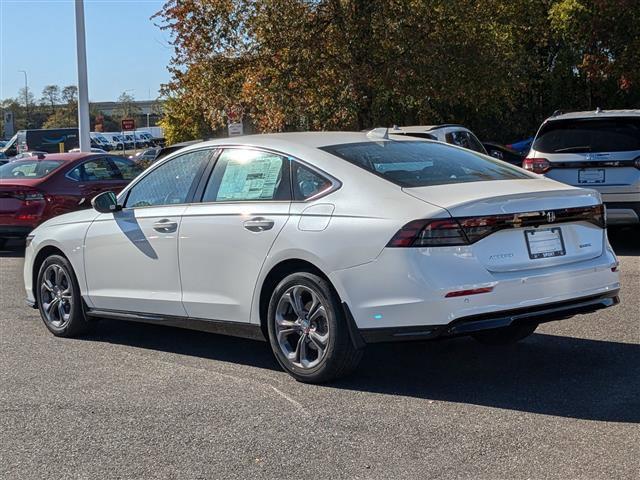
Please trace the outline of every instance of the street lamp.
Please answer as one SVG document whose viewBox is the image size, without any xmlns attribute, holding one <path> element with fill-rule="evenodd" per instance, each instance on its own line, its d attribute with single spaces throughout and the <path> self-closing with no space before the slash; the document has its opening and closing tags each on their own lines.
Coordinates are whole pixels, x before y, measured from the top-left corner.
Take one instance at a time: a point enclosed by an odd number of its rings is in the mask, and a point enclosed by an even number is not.
<svg viewBox="0 0 640 480">
<path fill-rule="evenodd" d="M 28 98 L 28 88 L 27 71 L 23 70 L 18 70 L 18 72 L 20 72 L 24 74 L 25 86 L 25 95 L 24 93 L 25 99 L 26 119 L 27 127 L 29 127 L 30 126 Z"/>
</svg>

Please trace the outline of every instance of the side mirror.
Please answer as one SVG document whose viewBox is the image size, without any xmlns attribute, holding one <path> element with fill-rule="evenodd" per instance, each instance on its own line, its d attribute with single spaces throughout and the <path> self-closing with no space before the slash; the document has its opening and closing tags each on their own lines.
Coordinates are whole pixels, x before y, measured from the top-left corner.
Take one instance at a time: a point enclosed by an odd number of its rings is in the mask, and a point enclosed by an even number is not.
<svg viewBox="0 0 640 480">
<path fill-rule="evenodd" d="M 117 204 L 117 198 L 115 193 L 111 191 L 107 191 L 98 195 L 92 199 L 91 203 L 94 209 L 100 213 L 113 213 L 118 211 L 122 209 L 122 206 Z"/>
</svg>

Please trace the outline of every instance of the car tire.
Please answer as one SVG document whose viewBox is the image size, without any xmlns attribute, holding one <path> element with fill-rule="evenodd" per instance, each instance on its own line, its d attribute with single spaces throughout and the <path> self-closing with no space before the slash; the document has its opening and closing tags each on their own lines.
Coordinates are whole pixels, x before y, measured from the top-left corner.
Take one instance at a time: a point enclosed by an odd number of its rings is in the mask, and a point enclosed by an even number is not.
<svg viewBox="0 0 640 480">
<path fill-rule="evenodd" d="M 272 293 L 268 309 L 268 335 L 271 346 L 278 363 L 297 380 L 306 383 L 324 383 L 346 376 L 356 368 L 364 351 L 355 347 L 352 341 L 343 309 L 338 295 L 326 280 L 312 273 L 306 272 L 297 272 L 289 275 L 279 282 Z"/>
<path fill-rule="evenodd" d="M 90 324 L 85 317 L 78 282 L 70 262 L 64 257 L 60 255 L 51 255 L 44 260 L 38 272 L 35 294 L 37 298 L 38 306 L 43 321 L 50 332 L 59 337 L 72 337 L 82 335 L 88 331 Z"/>
<path fill-rule="evenodd" d="M 473 338 L 482 344 L 496 346 L 513 344 L 533 334 L 538 326 L 537 323 L 530 324 L 512 325 L 507 327 L 484 331 L 472 334 Z"/>
</svg>

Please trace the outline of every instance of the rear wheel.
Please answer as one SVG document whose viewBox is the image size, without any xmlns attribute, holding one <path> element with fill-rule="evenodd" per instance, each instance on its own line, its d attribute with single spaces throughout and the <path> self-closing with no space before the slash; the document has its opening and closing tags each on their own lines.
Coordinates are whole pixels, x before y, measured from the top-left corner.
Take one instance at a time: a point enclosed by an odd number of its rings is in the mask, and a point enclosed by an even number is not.
<svg viewBox="0 0 640 480">
<path fill-rule="evenodd" d="M 330 381 L 345 376 L 355 369 L 362 356 L 362 350 L 355 348 L 351 340 L 342 308 L 339 299 L 327 281 L 316 275 L 305 271 L 288 275 L 277 285 L 272 294 L 268 311 L 268 326 L 270 343 L 277 360 L 284 369 L 300 382 L 319 383 Z"/>
<path fill-rule="evenodd" d="M 507 327 L 479 332 L 471 335 L 473 338 L 481 343 L 488 345 L 506 345 L 515 343 L 533 334 L 538 326 L 537 322 L 532 324 L 512 325 Z"/>
<path fill-rule="evenodd" d="M 85 318 L 78 283 L 70 263 L 67 259 L 59 255 L 51 255 L 45 259 L 39 270 L 37 281 L 36 292 L 39 310 L 46 327 L 56 336 L 69 337 L 80 335 L 87 331 L 89 324 Z"/>
</svg>

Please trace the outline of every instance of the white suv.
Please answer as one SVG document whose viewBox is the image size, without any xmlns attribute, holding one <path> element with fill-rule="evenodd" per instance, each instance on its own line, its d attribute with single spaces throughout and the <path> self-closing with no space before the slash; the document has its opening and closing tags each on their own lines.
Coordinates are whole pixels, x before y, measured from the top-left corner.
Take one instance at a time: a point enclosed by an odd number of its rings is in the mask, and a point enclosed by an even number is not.
<svg viewBox="0 0 640 480">
<path fill-rule="evenodd" d="M 615 110 L 605 111 L 599 109 L 595 111 L 557 114 L 544 121 L 536 136 L 529 153 L 523 162 L 523 168 L 571 185 L 595 189 L 600 192 L 607 208 L 608 222 L 612 224 L 638 224 L 640 220 L 640 110 Z"/>
</svg>

